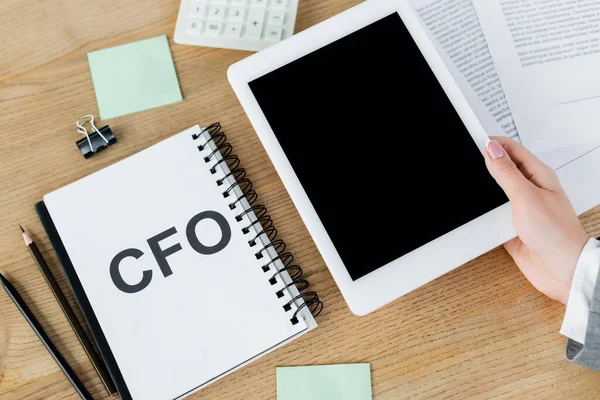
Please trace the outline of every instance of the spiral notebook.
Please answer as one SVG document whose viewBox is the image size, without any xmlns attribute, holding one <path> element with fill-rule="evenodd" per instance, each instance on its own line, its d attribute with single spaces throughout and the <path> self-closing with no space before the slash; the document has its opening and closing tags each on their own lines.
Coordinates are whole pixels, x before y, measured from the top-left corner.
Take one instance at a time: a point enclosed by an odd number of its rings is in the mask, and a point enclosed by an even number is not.
<svg viewBox="0 0 600 400">
<path fill-rule="evenodd" d="M 258 197 L 219 125 L 214 124 L 207 128 L 193 127 L 132 156 L 47 195 L 36 207 L 122 399 L 171 399 L 185 396 L 307 332 L 317 325 L 312 315 L 320 312 L 322 305 L 316 293 L 307 291 L 308 284 L 282 241 L 276 239 L 277 232 L 264 206 L 255 204 Z"/>
</svg>

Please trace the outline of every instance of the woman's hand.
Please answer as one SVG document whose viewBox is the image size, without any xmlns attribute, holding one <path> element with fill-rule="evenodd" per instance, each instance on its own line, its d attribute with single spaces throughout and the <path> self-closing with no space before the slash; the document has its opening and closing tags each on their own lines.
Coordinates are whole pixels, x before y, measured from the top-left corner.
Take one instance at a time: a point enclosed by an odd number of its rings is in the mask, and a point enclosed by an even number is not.
<svg viewBox="0 0 600 400">
<path fill-rule="evenodd" d="M 486 145 L 485 159 L 486 165 L 490 173 L 505 192 L 511 203 L 513 212 L 513 224 L 518 236 L 505 244 L 505 248 L 525 276 L 539 291 L 552 298 L 566 304 L 568 299 L 576 265 L 583 248 L 589 238 L 583 229 L 574 210 L 553 169 L 543 163 L 519 143 L 507 138 L 495 137 Z"/>
</svg>

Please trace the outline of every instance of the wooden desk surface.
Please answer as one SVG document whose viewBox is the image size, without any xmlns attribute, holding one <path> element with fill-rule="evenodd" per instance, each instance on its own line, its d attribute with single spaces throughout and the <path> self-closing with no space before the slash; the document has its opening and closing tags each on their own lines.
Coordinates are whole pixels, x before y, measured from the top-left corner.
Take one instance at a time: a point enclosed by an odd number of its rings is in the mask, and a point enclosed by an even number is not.
<svg viewBox="0 0 600 400">
<path fill-rule="evenodd" d="M 105 398 L 105 391 L 54 298 L 22 242 L 18 223 L 30 230 L 63 287 L 74 301 L 58 262 L 32 207 L 43 195 L 136 152 L 194 124 L 221 121 L 260 194 L 260 200 L 267 205 L 280 232 L 326 305 L 318 329 L 197 393 L 194 398 L 222 400 L 276 399 L 275 366 L 370 362 L 375 400 L 419 398 L 596 398 L 600 390 L 600 375 L 565 362 L 565 338 L 558 334 L 565 307 L 538 294 L 524 278 L 502 248 L 498 248 L 368 316 L 359 318 L 350 312 L 226 80 L 226 67 L 250 54 L 246 52 L 176 45 L 171 41 L 180 0 L 143 2 L 130 0 L 22 2 L 18 0 L 2 0 L 0 10 L 0 266 L 9 273 L 10 278 L 95 398 Z M 86 52 L 167 33 L 184 98 L 181 103 L 111 120 L 110 124 L 120 142 L 94 159 L 84 160 L 75 147 L 77 118 L 88 112 L 99 116 L 86 55 Z M 8 297 L 0 290 L 0 399 L 77 399 L 73 389 Z M 356 4 L 357 0 L 302 1 L 298 12 L 297 31 L 301 31 Z M 583 221 L 590 235 L 600 233 L 600 207 L 583 215 Z"/>
</svg>

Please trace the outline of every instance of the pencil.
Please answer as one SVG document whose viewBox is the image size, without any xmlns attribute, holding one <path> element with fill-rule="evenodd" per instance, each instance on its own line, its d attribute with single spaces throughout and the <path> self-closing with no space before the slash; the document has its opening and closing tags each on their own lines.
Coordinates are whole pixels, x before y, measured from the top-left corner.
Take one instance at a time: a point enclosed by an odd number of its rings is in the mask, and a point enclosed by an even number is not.
<svg viewBox="0 0 600 400">
<path fill-rule="evenodd" d="M 81 398 L 87 400 L 93 400 L 93 398 L 78 378 L 75 373 L 61 354 L 25 303 L 14 287 L 4 276 L 0 270 L 0 280 L 5 291 L 17 307 L 59 366 Z"/>
<path fill-rule="evenodd" d="M 93 346 L 74 313 L 43 257 L 37 246 L 23 228 L 19 225 L 26 245 L 31 253 L 52 291 L 57 301 L 62 309 L 85 351 L 92 364 L 99 376 L 109 395 L 113 395 L 117 393 L 116 388 L 106 368 L 104 363 L 97 354 Z"/>
</svg>

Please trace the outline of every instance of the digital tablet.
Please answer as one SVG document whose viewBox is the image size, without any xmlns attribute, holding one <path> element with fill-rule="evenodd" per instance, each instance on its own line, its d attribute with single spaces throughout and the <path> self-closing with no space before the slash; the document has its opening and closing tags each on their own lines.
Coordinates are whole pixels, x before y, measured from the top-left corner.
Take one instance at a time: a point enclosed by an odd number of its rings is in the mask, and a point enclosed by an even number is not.
<svg viewBox="0 0 600 400">
<path fill-rule="evenodd" d="M 482 152 L 489 139 L 408 4 L 400 0 L 370 0 L 231 66 L 228 72 L 230 82 L 349 306 L 356 315 L 364 315 L 478 256 L 515 236 L 511 221 L 511 211 L 505 195 L 487 172 Z"/>
</svg>

